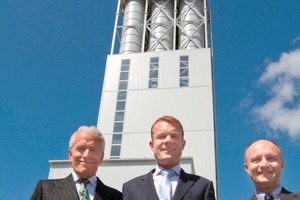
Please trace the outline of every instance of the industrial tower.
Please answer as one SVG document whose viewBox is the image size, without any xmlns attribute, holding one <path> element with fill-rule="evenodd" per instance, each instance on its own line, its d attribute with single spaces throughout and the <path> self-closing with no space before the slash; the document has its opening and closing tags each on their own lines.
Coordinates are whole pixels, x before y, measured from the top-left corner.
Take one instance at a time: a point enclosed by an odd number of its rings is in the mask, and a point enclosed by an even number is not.
<svg viewBox="0 0 300 200">
<path fill-rule="evenodd" d="M 99 168 L 97 175 L 107 184 L 120 190 L 124 182 L 135 177 L 146 173 L 155 167 L 155 160 L 148 144 L 150 139 L 150 127 L 155 120 L 164 115 L 172 115 L 182 122 L 185 133 L 186 146 L 182 154 L 181 166 L 188 172 L 203 176 L 213 181 L 217 192 L 216 134 L 215 129 L 214 97 L 210 14 L 208 0 L 118 0 L 111 51 L 107 58 L 97 127 L 101 130 L 106 140 L 105 155 L 105 160 Z M 71 168 L 58 161 L 51 161 L 52 169 L 49 176 L 56 177 L 55 166 Z"/>
<path fill-rule="evenodd" d="M 173 115 L 181 121 L 185 130 L 186 148 L 183 152 L 183 157 L 189 158 L 189 171 L 202 175 L 216 182 L 216 153 L 214 117 L 214 110 L 212 65 L 209 9 L 206 0 L 119 0 L 117 8 L 111 52 L 107 58 L 106 69 L 103 86 L 98 122 L 98 127 L 105 136 L 106 142 L 105 159 L 119 159 L 127 161 L 134 160 L 134 164 L 141 168 L 147 168 L 147 173 L 152 167 L 142 165 L 144 160 L 153 159 L 153 154 L 148 145 L 150 138 L 150 127 L 157 118 L 164 115 Z M 129 169 L 126 173 L 130 174 L 131 178 L 141 174 L 141 172 L 133 172 Z"/>
</svg>

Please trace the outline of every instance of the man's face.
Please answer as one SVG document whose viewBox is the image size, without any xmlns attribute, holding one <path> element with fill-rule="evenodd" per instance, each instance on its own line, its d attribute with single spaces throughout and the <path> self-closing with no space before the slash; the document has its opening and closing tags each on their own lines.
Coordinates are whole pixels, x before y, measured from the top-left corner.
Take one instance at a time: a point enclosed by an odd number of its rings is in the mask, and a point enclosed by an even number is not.
<svg viewBox="0 0 300 200">
<path fill-rule="evenodd" d="M 102 162 L 104 155 L 104 154 L 100 148 L 100 139 L 91 134 L 87 134 L 86 132 L 79 132 L 75 137 L 74 143 L 72 147 L 69 151 L 69 158 L 72 164 L 74 171 L 82 178 L 89 178 L 96 174 L 98 167 Z"/>
<path fill-rule="evenodd" d="M 152 139 L 149 143 L 150 147 L 152 150 L 156 159 L 158 165 L 166 169 L 169 169 L 179 164 L 181 155 L 183 150 L 185 146 L 185 141 L 183 138 L 182 132 L 179 126 L 175 126 L 172 124 L 167 122 L 161 121 L 159 121 L 159 122 L 155 124 L 152 130 L 153 134 Z"/>
<path fill-rule="evenodd" d="M 280 177 L 283 169 L 284 163 L 282 159 L 281 152 L 278 147 L 269 141 L 263 140 L 259 140 L 251 145 L 246 152 L 245 157 L 246 161 L 244 164 L 245 169 L 251 178 L 257 190 L 263 192 L 269 192 L 277 188 L 280 184 Z"/>
</svg>

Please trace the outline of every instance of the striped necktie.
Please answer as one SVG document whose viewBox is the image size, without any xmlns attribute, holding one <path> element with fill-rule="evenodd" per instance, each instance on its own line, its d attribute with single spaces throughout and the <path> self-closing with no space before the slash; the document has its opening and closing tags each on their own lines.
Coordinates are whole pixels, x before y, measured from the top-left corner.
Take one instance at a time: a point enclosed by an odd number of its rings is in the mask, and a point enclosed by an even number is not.
<svg viewBox="0 0 300 200">
<path fill-rule="evenodd" d="M 265 196 L 265 200 L 274 200 L 274 195 L 271 193 L 266 193 Z"/>
</svg>

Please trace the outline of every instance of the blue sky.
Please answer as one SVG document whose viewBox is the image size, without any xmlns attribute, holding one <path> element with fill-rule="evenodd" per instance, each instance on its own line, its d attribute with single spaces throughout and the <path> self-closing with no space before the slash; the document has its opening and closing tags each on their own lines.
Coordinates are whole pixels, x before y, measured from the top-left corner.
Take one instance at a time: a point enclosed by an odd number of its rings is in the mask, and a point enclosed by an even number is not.
<svg viewBox="0 0 300 200">
<path fill-rule="evenodd" d="M 67 147 L 70 134 L 81 125 L 96 125 L 106 58 L 110 51 L 117 0 L 89 0 L 85 1 L 73 0 L 42 0 L 1 0 L 0 5 L 0 144 L 1 171 L 0 196 L 6 193 L 8 199 L 29 200 L 38 179 L 47 179 L 49 171 L 49 160 L 67 159 Z M 244 148 L 255 139 L 264 138 L 273 139 L 282 146 L 285 159 L 285 166 L 281 183 L 288 189 L 299 192 L 300 144 L 300 6 L 299 0 L 279 1 L 249 1 L 243 0 L 235 1 L 211 0 L 211 7 L 213 30 L 213 42 L 218 156 L 219 192 L 221 200 L 233 200 L 248 199 L 253 192 L 254 188 L 243 167 L 243 156 Z"/>
</svg>

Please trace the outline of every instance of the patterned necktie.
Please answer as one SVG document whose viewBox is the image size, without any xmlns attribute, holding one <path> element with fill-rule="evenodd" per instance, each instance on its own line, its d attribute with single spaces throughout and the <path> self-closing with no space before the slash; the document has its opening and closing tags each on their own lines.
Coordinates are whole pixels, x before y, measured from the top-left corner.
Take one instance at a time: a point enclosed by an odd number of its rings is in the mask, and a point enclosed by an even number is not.
<svg viewBox="0 0 300 200">
<path fill-rule="evenodd" d="M 89 194 L 86 186 L 90 181 L 87 179 L 79 179 L 80 186 L 79 195 L 79 199 L 82 200 L 90 200 Z"/>
<path fill-rule="evenodd" d="M 172 193 L 171 187 L 171 183 L 170 178 L 173 174 L 174 176 L 175 171 L 171 170 L 167 170 L 163 169 L 161 172 L 162 178 L 159 185 L 159 191 L 158 195 L 160 200 L 170 200 L 172 196 L 171 191 Z"/>
<path fill-rule="evenodd" d="M 274 195 L 271 193 L 266 193 L 265 196 L 265 200 L 274 200 Z"/>
</svg>

